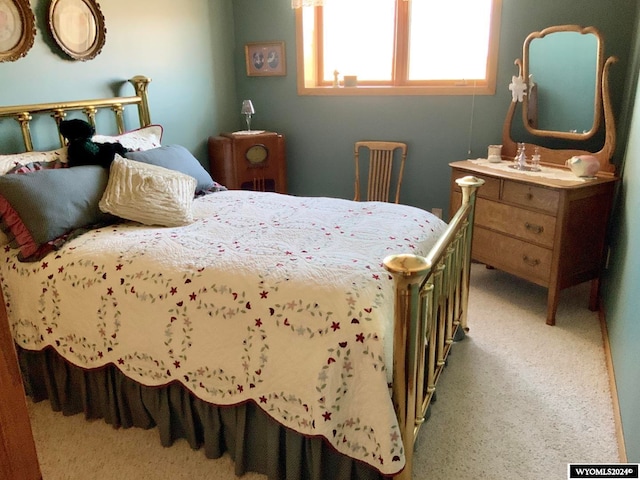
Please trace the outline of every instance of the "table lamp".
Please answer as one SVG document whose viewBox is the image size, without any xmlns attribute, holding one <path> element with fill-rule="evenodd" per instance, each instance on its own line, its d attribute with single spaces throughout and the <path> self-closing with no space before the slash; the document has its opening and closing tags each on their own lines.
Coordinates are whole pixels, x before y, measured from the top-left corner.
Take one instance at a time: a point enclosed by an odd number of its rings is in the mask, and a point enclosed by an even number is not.
<svg viewBox="0 0 640 480">
<path fill-rule="evenodd" d="M 243 100 L 242 104 L 241 113 L 245 116 L 247 128 L 247 132 L 251 131 L 250 125 L 251 123 L 251 116 L 255 113 L 255 109 L 254 108 L 251 100 Z"/>
</svg>

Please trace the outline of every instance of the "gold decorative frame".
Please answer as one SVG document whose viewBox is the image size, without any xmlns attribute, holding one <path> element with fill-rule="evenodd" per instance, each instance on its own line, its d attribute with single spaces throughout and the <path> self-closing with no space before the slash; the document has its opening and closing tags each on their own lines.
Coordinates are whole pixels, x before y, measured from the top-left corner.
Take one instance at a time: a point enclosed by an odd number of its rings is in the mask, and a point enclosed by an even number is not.
<svg viewBox="0 0 640 480">
<path fill-rule="evenodd" d="M 51 0 L 48 17 L 48 24 L 51 34 L 58 45 L 71 59 L 84 61 L 92 59 L 99 54 L 104 45 L 106 36 L 106 29 L 103 15 L 98 4 L 95 0 Z"/>
<path fill-rule="evenodd" d="M 26 54 L 33 45 L 36 30 L 34 15 L 30 8 L 29 0 L 0 0 L 0 62 L 14 61 L 26 55 Z"/>
<path fill-rule="evenodd" d="M 245 45 L 245 55 L 247 76 L 286 76 L 286 67 L 285 46 L 284 42 L 257 42 L 255 43 L 249 43 Z"/>
</svg>

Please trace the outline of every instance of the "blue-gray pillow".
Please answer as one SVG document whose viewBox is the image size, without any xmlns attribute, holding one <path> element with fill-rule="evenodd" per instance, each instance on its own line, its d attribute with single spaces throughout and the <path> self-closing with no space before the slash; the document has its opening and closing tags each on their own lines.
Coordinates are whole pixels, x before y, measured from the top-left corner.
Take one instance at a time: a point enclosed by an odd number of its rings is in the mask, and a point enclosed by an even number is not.
<svg viewBox="0 0 640 480">
<path fill-rule="evenodd" d="M 96 165 L 68 168 L 53 169 L 0 176 L 0 218 L 6 231 L 10 232 L 13 237 L 15 246 L 20 247 L 20 260 L 36 260 L 52 249 L 54 240 L 64 238 L 75 230 L 89 226 L 108 223 L 116 218 L 100 211 L 98 205 L 108 181 L 108 170 Z M 56 247 L 63 243 L 59 241 Z"/>
<path fill-rule="evenodd" d="M 127 152 L 124 156 L 129 159 L 166 168 L 184 173 L 193 177 L 197 180 L 196 193 L 200 193 L 212 189 L 216 184 L 209 174 L 200 163 L 185 147 L 178 145 L 168 145 L 143 151 Z"/>
</svg>

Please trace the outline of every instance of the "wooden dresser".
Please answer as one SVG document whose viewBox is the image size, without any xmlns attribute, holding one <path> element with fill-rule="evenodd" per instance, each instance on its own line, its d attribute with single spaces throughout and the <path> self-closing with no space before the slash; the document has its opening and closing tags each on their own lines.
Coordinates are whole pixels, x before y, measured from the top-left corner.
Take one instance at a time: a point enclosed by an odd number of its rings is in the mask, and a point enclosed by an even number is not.
<svg viewBox="0 0 640 480">
<path fill-rule="evenodd" d="M 597 309 L 598 281 L 604 261 L 605 237 L 616 178 L 610 175 L 603 175 L 591 180 L 562 180 L 539 177 L 516 171 L 500 170 L 485 164 L 467 161 L 452 162 L 450 211 L 455 212 L 461 203 L 461 193 L 454 180 L 470 174 L 485 180 L 484 186 L 479 189 L 474 222 L 474 235 L 472 249 L 472 259 L 548 288 L 548 296 L 546 324 L 554 325 L 560 290 L 590 280 L 592 281 L 589 309 Z"/>
</svg>

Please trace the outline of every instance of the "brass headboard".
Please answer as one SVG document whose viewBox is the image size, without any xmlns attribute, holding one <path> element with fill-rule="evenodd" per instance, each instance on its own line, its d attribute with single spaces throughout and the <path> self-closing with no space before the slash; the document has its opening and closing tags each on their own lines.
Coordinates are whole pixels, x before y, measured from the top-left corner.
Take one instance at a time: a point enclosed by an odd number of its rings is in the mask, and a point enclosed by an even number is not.
<svg viewBox="0 0 640 480">
<path fill-rule="evenodd" d="M 134 96 L 63 102 L 10 106 L 0 106 L 0 117 L 13 117 L 20 125 L 26 151 L 33 151 L 33 144 L 31 135 L 30 124 L 33 114 L 49 114 L 56 121 L 61 147 L 67 143 L 60 133 L 59 128 L 60 123 L 65 117 L 69 111 L 81 111 L 86 114 L 88 120 L 95 128 L 95 116 L 99 109 L 110 109 L 114 112 L 117 127 L 119 134 L 125 131 L 123 114 L 125 105 L 137 105 L 139 119 L 141 128 L 151 123 L 147 92 L 148 85 L 152 80 L 147 77 L 139 75 L 127 80 L 134 86 L 136 95 Z"/>
</svg>

